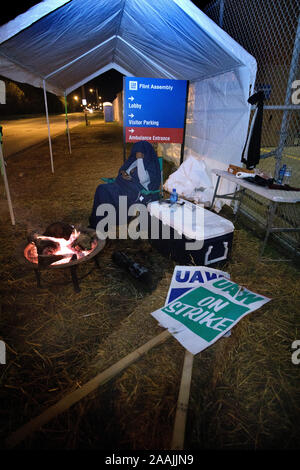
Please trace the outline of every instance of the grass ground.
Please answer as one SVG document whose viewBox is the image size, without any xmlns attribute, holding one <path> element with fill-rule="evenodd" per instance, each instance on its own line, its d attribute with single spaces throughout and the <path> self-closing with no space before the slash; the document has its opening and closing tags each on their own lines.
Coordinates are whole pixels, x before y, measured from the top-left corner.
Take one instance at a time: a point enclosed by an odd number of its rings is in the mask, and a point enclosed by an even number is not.
<svg viewBox="0 0 300 470">
<path fill-rule="evenodd" d="M 2 448 L 7 436 L 61 398 L 163 330 L 149 313 L 164 304 L 174 266 L 173 261 L 163 257 L 149 246 L 147 241 L 119 240 L 109 242 L 99 257 L 101 272 L 86 265 L 81 266 L 81 292 L 75 295 L 67 272 L 43 273 L 43 289 L 37 289 L 34 274 L 19 263 L 15 253 L 31 230 L 45 228 L 49 223 L 59 220 L 87 224 L 95 189 L 101 176 L 114 175 L 122 162 L 122 128 L 115 123 L 105 123 L 93 119 L 90 126 L 78 126 L 71 131 L 72 155 L 68 154 L 66 135 L 53 139 L 55 174 L 51 174 L 47 142 L 9 158 L 7 168 L 17 225 L 11 226 L 1 180 L 0 194 L 1 296 L 0 336 L 7 346 L 7 365 L 0 365 L 0 435 Z M 263 262 L 258 256 L 261 242 L 253 232 L 246 229 L 242 217 L 235 228 L 232 255 L 225 268 L 234 281 L 273 300 L 262 308 L 244 318 L 233 329 L 230 337 L 222 339 L 195 357 L 184 449 L 291 449 L 300 447 L 300 366 L 292 363 L 292 342 L 300 337 L 299 307 L 300 303 L 299 270 L 294 264 L 285 262 Z M 171 337 L 113 379 L 49 423 L 19 445 L 17 449 L 104 449 L 149 450 L 170 448 L 184 353 L 184 349 Z M 111 261 L 111 254 L 117 249 L 124 249 L 136 260 L 150 269 L 153 279 L 151 292 L 138 285 Z M 229 208 L 222 212 L 224 217 L 233 218 Z M 275 258 L 277 254 L 271 246 L 267 253 Z"/>
</svg>

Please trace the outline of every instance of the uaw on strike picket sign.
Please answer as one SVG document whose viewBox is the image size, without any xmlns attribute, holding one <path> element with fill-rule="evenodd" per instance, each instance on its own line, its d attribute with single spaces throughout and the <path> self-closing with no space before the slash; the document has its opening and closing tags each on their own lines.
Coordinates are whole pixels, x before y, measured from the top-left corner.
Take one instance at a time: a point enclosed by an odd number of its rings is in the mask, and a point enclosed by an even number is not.
<svg viewBox="0 0 300 470">
<path fill-rule="evenodd" d="M 187 84 L 187 80 L 179 80 L 133 77 L 125 77 L 124 119 L 125 131 L 125 142 L 133 142 L 144 140 L 153 143 L 183 143 L 185 119 Z"/>
<path fill-rule="evenodd" d="M 217 269 L 198 266 L 175 266 L 169 289 L 166 300 L 166 305 L 172 301 L 187 292 L 194 288 L 211 280 L 216 279 L 219 277 L 224 277 L 230 279 L 230 274 L 226 272 Z"/>
<path fill-rule="evenodd" d="M 232 327 L 246 315 L 251 312 L 259 308 L 271 299 L 259 295 L 244 288 L 224 277 L 219 278 L 208 281 L 198 287 L 192 289 L 170 302 L 162 308 L 152 312 L 152 316 L 158 320 L 161 326 L 165 327 L 190 353 L 196 354 L 208 347 L 229 331 Z"/>
<path fill-rule="evenodd" d="M 170 285 L 165 304 L 166 305 L 175 299 L 194 288 L 211 280 L 220 277 L 224 277 L 230 279 L 230 274 L 226 272 L 217 269 L 205 267 L 193 266 L 176 266 L 174 269 L 173 274 Z M 225 337 L 229 337 L 231 334 L 230 330 L 223 334 Z"/>
</svg>

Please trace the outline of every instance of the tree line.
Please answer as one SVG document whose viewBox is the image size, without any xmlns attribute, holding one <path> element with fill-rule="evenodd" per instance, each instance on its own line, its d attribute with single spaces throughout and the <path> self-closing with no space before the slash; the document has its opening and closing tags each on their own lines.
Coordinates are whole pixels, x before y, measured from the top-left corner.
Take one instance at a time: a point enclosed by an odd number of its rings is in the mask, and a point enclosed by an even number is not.
<svg viewBox="0 0 300 470">
<path fill-rule="evenodd" d="M 0 104 L 0 116 L 10 116 L 24 114 L 40 114 L 45 113 L 44 94 L 43 89 L 34 87 L 30 85 L 12 81 L 0 76 L 0 79 L 4 81 L 6 86 L 6 104 Z M 64 97 L 60 97 L 48 92 L 47 93 L 48 110 L 50 114 L 59 114 L 65 112 L 65 108 Z M 80 111 L 77 104 L 68 99 L 68 112 Z"/>
</svg>

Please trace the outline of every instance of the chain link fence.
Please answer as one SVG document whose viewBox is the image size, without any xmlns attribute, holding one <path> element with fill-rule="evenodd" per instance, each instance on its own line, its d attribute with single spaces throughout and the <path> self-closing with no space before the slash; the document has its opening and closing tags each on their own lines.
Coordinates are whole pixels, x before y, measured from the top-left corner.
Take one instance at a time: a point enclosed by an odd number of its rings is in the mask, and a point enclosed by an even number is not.
<svg viewBox="0 0 300 470">
<path fill-rule="evenodd" d="M 265 100 L 261 147 L 261 157 L 259 168 L 272 176 L 276 177 L 281 166 L 285 164 L 292 169 L 292 176 L 289 184 L 300 188 L 300 11 L 300 0 L 218 0 L 209 4 L 204 11 L 207 15 L 256 58 L 258 67 L 256 80 L 255 91 L 263 90 L 265 94 Z M 267 214 L 266 200 L 248 193 L 243 201 L 242 210 L 259 222 L 265 221 Z M 300 203 L 282 205 L 277 215 L 287 227 L 300 227 Z M 290 232 L 275 235 L 281 240 L 294 248 L 299 245 L 299 232 Z"/>
</svg>

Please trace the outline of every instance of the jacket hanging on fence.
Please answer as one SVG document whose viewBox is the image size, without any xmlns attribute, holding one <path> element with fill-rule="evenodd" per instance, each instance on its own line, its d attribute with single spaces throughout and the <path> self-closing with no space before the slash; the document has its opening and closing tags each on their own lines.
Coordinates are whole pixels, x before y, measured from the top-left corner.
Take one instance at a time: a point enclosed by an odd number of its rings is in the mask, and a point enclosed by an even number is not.
<svg viewBox="0 0 300 470">
<path fill-rule="evenodd" d="M 261 138 L 262 130 L 263 114 L 263 110 L 264 100 L 265 96 L 263 91 L 259 91 L 248 98 L 248 102 L 252 105 L 257 104 L 256 108 L 251 124 L 247 139 L 244 148 L 242 155 L 241 161 L 246 164 L 246 169 L 253 169 L 259 163 L 260 157 Z"/>
</svg>

